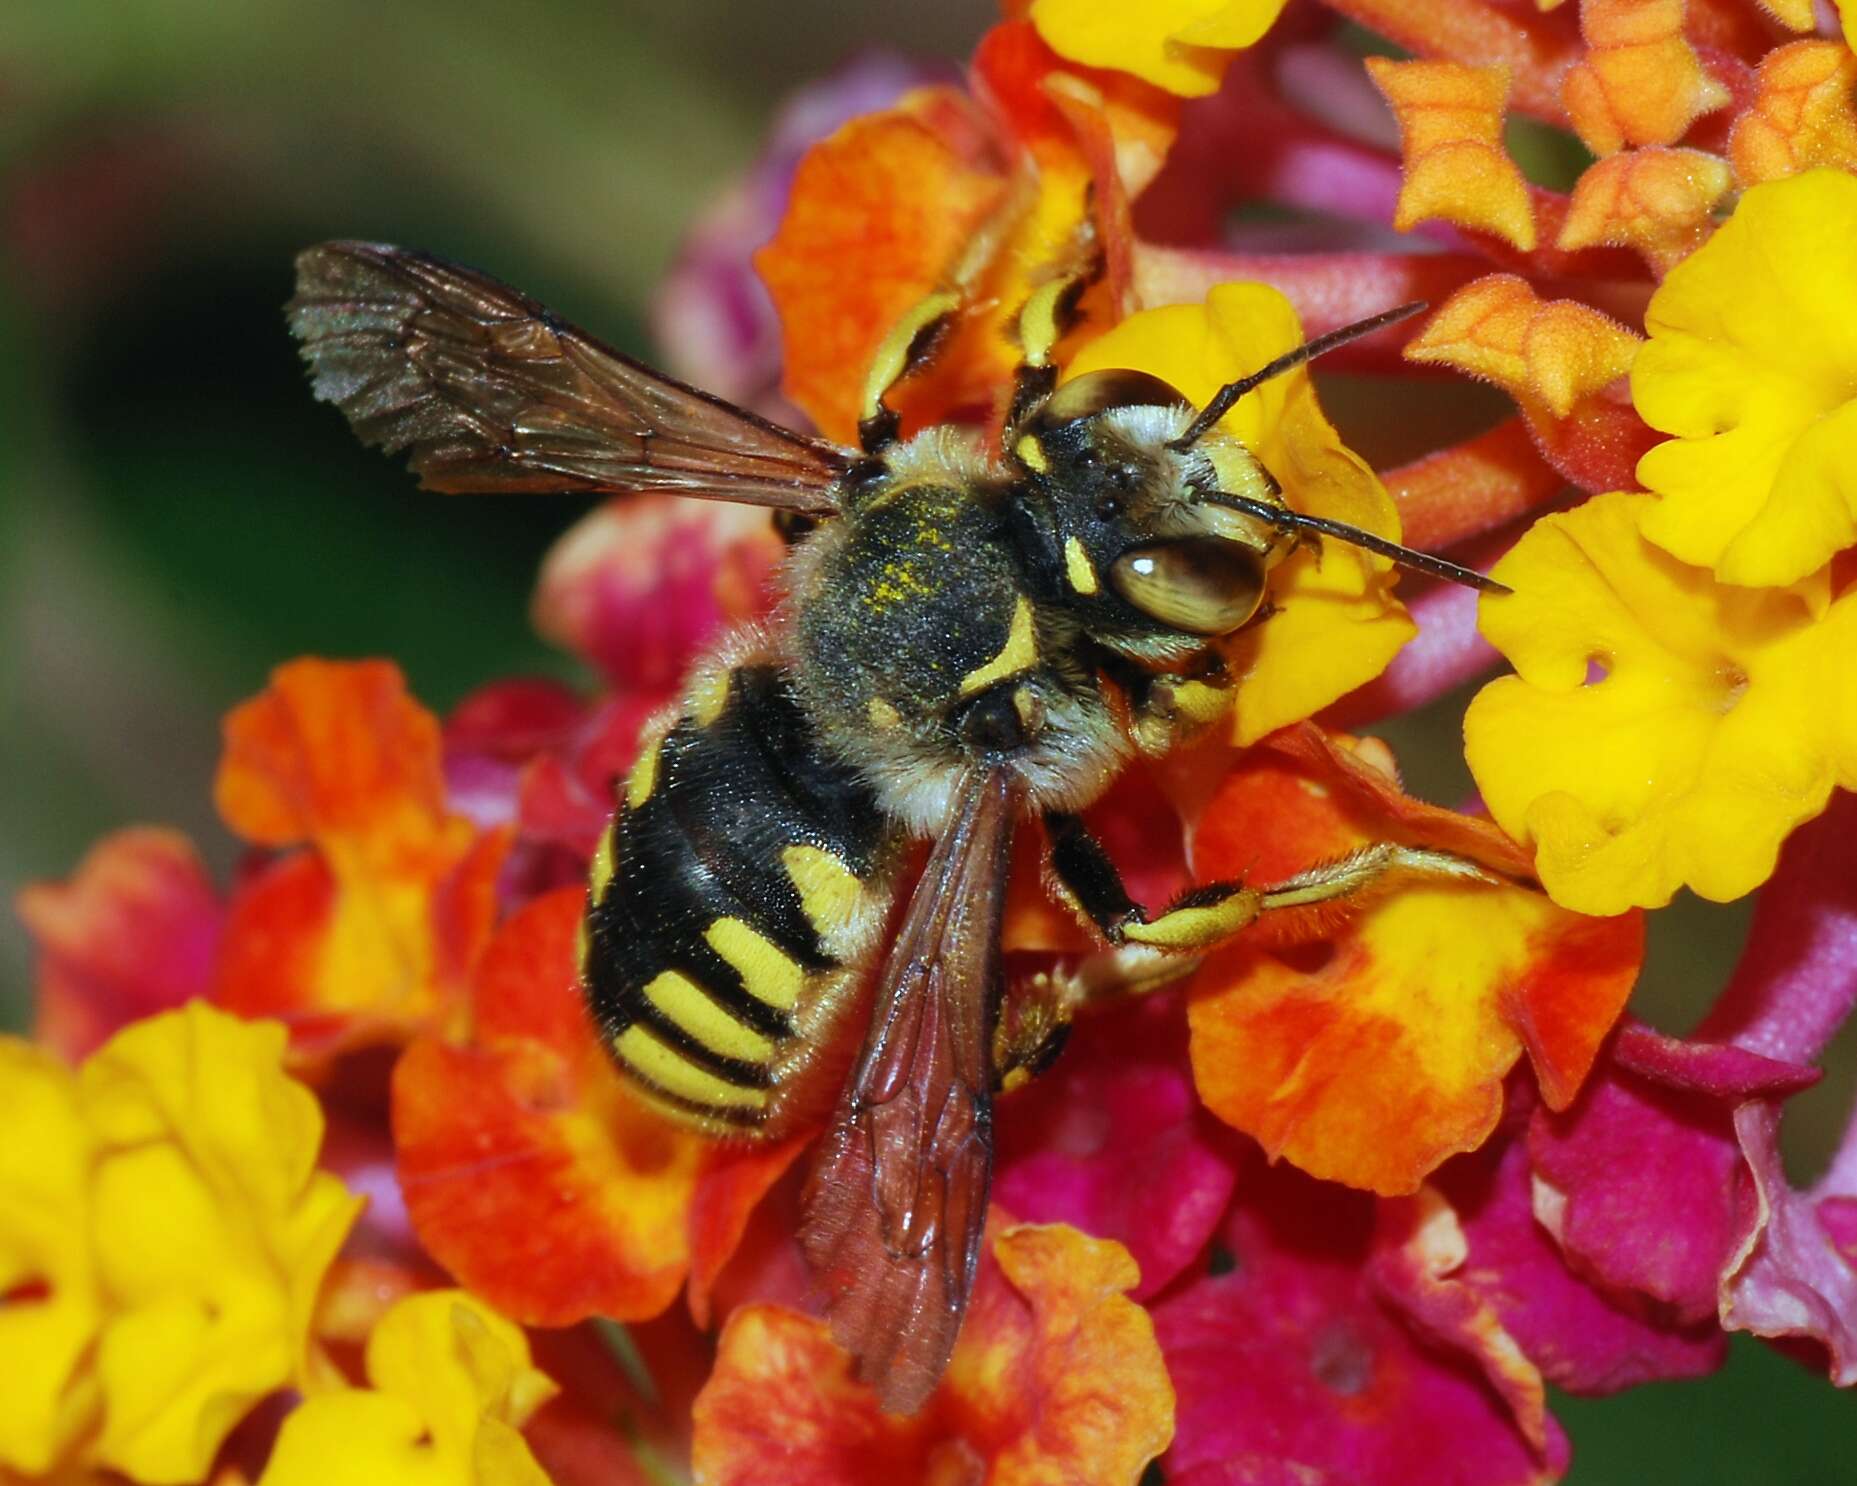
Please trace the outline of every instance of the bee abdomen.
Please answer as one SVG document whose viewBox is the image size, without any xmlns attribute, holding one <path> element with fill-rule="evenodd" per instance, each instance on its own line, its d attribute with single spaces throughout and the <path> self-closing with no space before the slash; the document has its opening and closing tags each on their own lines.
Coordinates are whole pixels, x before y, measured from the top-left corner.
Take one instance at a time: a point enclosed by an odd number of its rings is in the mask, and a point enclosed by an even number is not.
<svg viewBox="0 0 1857 1486">
<path fill-rule="evenodd" d="M 581 977 L 593 1013 L 620 1071 L 666 1112 L 706 1128 L 768 1133 L 780 1128 L 809 1055 L 842 1007 L 888 904 L 889 833 L 867 787 L 855 773 L 824 754 L 777 665 L 746 664 L 700 672 L 674 725 L 642 752 L 593 864 Z"/>
</svg>

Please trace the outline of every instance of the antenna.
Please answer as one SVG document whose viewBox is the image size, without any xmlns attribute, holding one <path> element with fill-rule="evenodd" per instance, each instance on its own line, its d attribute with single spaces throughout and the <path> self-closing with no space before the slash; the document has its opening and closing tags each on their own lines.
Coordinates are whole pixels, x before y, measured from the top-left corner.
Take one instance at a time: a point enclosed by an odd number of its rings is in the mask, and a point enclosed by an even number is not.
<svg viewBox="0 0 1857 1486">
<path fill-rule="evenodd" d="M 1200 493 L 1203 501 L 1240 512 L 1281 529 L 1318 533 L 1382 555 L 1407 568 L 1494 595 L 1507 595 L 1513 591 L 1505 585 L 1473 570 L 1406 547 L 1351 526 L 1246 497 L 1215 491 Z"/>
<path fill-rule="evenodd" d="M 1305 343 L 1273 361 L 1258 371 L 1222 387 L 1213 397 L 1184 433 L 1167 446 L 1178 451 L 1187 450 L 1217 424 L 1242 396 L 1261 384 L 1343 345 L 1418 314 L 1428 307 L 1426 301 L 1412 301 L 1368 318 L 1345 325 Z"/>
</svg>

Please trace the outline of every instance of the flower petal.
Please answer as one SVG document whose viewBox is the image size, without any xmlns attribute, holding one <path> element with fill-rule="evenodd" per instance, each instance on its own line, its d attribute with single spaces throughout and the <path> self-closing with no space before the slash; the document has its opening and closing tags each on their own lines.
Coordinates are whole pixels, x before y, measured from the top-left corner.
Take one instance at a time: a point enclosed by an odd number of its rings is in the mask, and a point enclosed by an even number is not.
<svg viewBox="0 0 1857 1486">
<path fill-rule="evenodd" d="M 1757 96 L 1735 122 L 1728 149 L 1740 184 L 1745 187 L 1791 175 L 1818 165 L 1857 169 L 1857 56 L 1841 42 L 1810 40 L 1776 48 L 1762 60 L 1756 78 Z"/>
<path fill-rule="evenodd" d="M 1490 1299 L 1448 1278 L 1468 1260 L 1468 1241 L 1456 1211 L 1436 1189 L 1425 1185 L 1412 1197 L 1380 1205 L 1379 1232 L 1370 1270 L 1378 1286 L 1420 1334 L 1477 1360 L 1495 1391 L 1510 1409 L 1525 1440 L 1538 1453 L 1547 1447 L 1546 1388 L 1540 1371 L 1523 1352 Z"/>
<path fill-rule="evenodd" d="M 315 1096 L 283 1073 L 284 1031 L 274 1023 L 244 1023 L 195 1000 L 182 1009 L 129 1027 L 95 1054 L 81 1069 L 81 1106 L 98 1144 L 89 1237 L 113 1305 L 95 1360 L 106 1416 L 94 1450 L 98 1461 L 145 1481 L 193 1481 L 204 1476 L 222 1439 L 252 1404 L 285 1383 L 310 1381 L 309 1330 L 320 1283 L 362 1205 L 336 1178 L 315 1169 L 324 1123 Z"/>
<path fill-rule="evenodd" d="M 1748 1223 L 1719 1280 L 1723 1325 L 1762 1335 L 1813 1338 L 1825 1348 L 1832 1378 L 1845 1386 L 1857 1381 L 1857 1252 L 1849 1222 L 1857 1185 L 1857 1139 L 1848 1128 L 1841 1148 L 1817 1182 L 1805 1192 L 1788 1185 L 1777 1145 L 1778 1098 L 1802 1085 L 1774 1075 L 1819 1056 L 1857 1005 L 1857 920 L 1847 888 L 1857 864 L 1857 796 L 1841 794 L 1828 814 L 1789 842 L 1774 882 L 1757 907 L 1746 950 L 1726 991 L 1703 1026 L 1706 1035 L 1730 1037 L 1734 1053 L 1756 1048 L 1766 1069 L 1757 1097 L 1734 1107 L 1734 1136 L 1747 1171 L 1738 1184 L 1738 1209 Z"/>
<path fill-rule="evenodd" d="M 1735 1109 L 1733 1119 L 1736 1138 L 1752 1176 L 1757 1209 L 1753 1227 L 1722 1274 L 1721 1317 L 1725 1327 L 1769 1337 L 1808 1337 L 1826 1349 L 1830 1381 L 1845 1388 L 1857 1383 L 1857 1266 L 1850 1252 L 1840 1250 L 1821 1214 L 1828 1195 L 1796 1192 L 1787 1182 L 1778 1142 L 1780 1110 L 1770 1102 L 1752 1102 Z"/>
<path fill-rule="evenodd" d="M 695 1405 L 694 1475 L 711 1486 L 746 1486 L 803 1481 L 820 1486 L 861 1486 L 865 1482 L 927 1483 L 984 1476 L 994 1486 L 1031 1486 L 1034 1482 L 1126 1483 L 1166 1445 L 1172 1431 L 1172 1395 L 1147 1315 L 1121 1294 L 1136 1282 L 1135 1266 L 1119 1245 L 1089 1239 L 1065 1227 L 1006 1226 L 992 1238 L 947 1376 L 927 1407 L 911 1419 L 882 1414 L 871 1389 L 851 1379 L 849 1358 L 832 1343 L 824 1323 L 771 1305 L 738 1309 L 721 1335 L 715 1371 Z"/>
<path fill-rule="evenodd" d="M 952 88 L 920 89 L 893 110 L 854 121 L 802 160 L 781 230 L 755 260 L 780 313 L 786 349 L 786 392 L 830 435 L 850 442 L 863 410 L 863 378 L 888 336 L 932 293 L 955 291 L 959 302 L 932 359 L 887 394 L 906 431 L 996 406 L 1005 396 L 1018 361 L 1015 319 L 1033 290 L 1078 255 L 1082 234 L 1092 227 L 1106 265 L 1105 283 L 1085 293 L 1077 339 L 1091 333 L 1090 321 L 1119 308 L 1127 290 L 1131 257 L 1127 199 L 1157 172 L 1175 128 L 1172 100 L 1134 79 L 1066 67 L 1025 21 L 1008 21 L 990 31 L 974 53 L 974 101 Z"/>
<path fill-rule="evenodd" d="M 1595 155 L 1612 155 L 1628 144 L 1673 144 L 1684 135 L 1696 118 L 1730 102 L 1730 92 L 1705 70 L 1684 33 L 1686 0 L 1582 0 L 1581 27 L 1587 46 L 1585 56 L 1565 74 L 1559 94 L 1575 130 Z"/>
<path fill-rule="evenodd" d="M 1288 0 L 1152 0 L 1140 6 L 1121 5 L 1114 0 L 1033 0 L 1029 14 L 1044 40 L 1061 55 L 1091 67 L 1120 69 L 1185 98 L 1215 93 L 1233 51 L 1254 45 L 1272 27 Z"/>
<path fill-rule="evenodd" d="M 215 783 L 218 806 L 230 827 L 256 844 L 280 849 L 307 842 L 313 849 L 277 858 L 235 894 L 214 992 L 220 1003 L 245 1015 L 276 1015 L 292 1026 L 297 1051 L 318 1056 L 366 1042 L 399 1040 L 421 1025 L 455 1014 L 470 964 L 487 941 L 495 910 L 495 884 L 508 839 L 500 832 L 481 833 L 446 808 L 438 721 L 407 696 L 400 673 L 389 663 L 299 660 L 274 671 L 271 687 L 227 716 L 226 748 Z"/>
<path fill-rule="evenodd" d="M 1455 1248 L 1440 1266 L 1414 1268 L 1410 1261 L 1440 1252 L 1438 1245 L 1411 1244 L 1389 1263 L 1376 1259 L 1374 1274 L 1383 1291 L 1432 1329 L 1457 1330 L 1496 1343 L 1496 1368 L 1510 1366 L 1497 1335 L 1509 1337 L 1546 1381 L 1577 1394 L 1608 1394 L 1649 1381 L 1698 1377 L 1713 1372 L 1726 1359 L 1725 1338 L 1710 1321 L 1678 1327 L 1630 1292 L 1608 1290 L 1575 1273 L 1532 1211 L 1529 1154 L 1522 1140 L 1501 1139 L 1448 1165 L 1435 1176 L 1435 1188 L 1460 1221 Z M 1420 1237 L 1427 1211 L 1415 1203 L 1399 1216 L 1382 1215 L 1382 1242 Z M 1519 1379 L 1524 1396 L 1531 1396 L 1525 1377 Z"/>
<path fill-rule="evenodd" d="M 577 991 L 576 937 L 585 900 L 584 888 L 567 886 L 535 899 L 502 925 L 480 964 L 474 987 L 475 1029 L 471 1045 L 457 1046 L 428 1035 L 408 1046 L 393 1074 L 393 1124 L 399 1176 L 416 1232 L 433 1257 L 474 1293 L 525 1324 L 563 1326 L 596 1314 L 631 1320 L 656 1315 L 673 1301 L 689 1268 L 689 1209 L 707 1141 L 670 1125 L 628 1096 L 597 1043 Z"/>
<path fill-rule="evenodd" d="M 557 1388 L 530 1364 L 528 1342 L 520 1330 L 464 1291 L 440 1290 L 409 1297 L 388 1310 L 369 1339 L 365 1364 L 371 1389 L 344 1389 L 307 1400 L 286 1417 L 259 1486 L 310 1486 L 334 1479 L 383 1486 L 545 1486 L 548 1480 L 517 1431 Z"/>
<path fill-rule="evenodd" d="M 35 1000 L 38 1041 L 76 1060 L 87 1054 L 127 1023 L 175 1006 L 208 990 L 224 914 L 216 893 L 192 844 L 179 832 L 156 827 L 133 827 L 113 833 L 92 847 L 67 883 L 31 885 L 20 894 L 16 908 L 40 950 Z"/>
<path fill-rule="evenodd" d="M 1538 522 L 1494 571 L 1516 593 L 1482 602 L 1481 629 L 1520 673 L 1483 688 L 1466 716 L 1466 757 L 1495 819 L 1517 839 L 1535 844 L 1540 878 L 1557 901 L 1585 912 L 1615 913 L 1633 904 L 1660 907 L 1683 884 L 1718 902 L 1738 897 L 1771 874 L 1780 841 L 1793 827 L 1823 810 L 1834 782 L 1857 783 L 1857 717 L 1840 705 L 1844 660 L 1857 640 L 1857 599 L 1843 598 L 1816 622 L 1806 599 L 1789 592 L 1733 589 L 1673 560 L 1638 535 L 1655 504 L 1649 497 L 1611 494 Z"/>
<path fill-rule="evenodd" d="M 1201 1096 L 1217 1115 L 1314 1175 L 1391 1195 L 1411 1192 L 1447 1156 L 1479 1146 L 1494 1128 L 1502 1107 L 1502 1080 L 1526 1048 L 1547 1095 L 1558 1105 L 1572 1098 L 1635 980 L 1643 948 L 1640 922 L 1586 920 L 1519 886 L 1419 884 L 1377 898 L 1338 924 L 1332 912 L 1298 928 L 1261 923 L 1250 940 L 1213 955 L 1193 980 L 1189 1005 L 1192 1063 Z M 1382 839 L 1460 852 L 1467 843 L 1501 859 L 1514 850 L 1485 825 L 1407 800 L 1389 810 L 1359 779 L 1373 771 L 1340 748 L 1271 741 L 1244 754 L 1202 811 L 1194 836 L 1194 867 L 1200 878 L 1272 882 Z M 1314 941 L 1284 948 L 1286 934 L 1313 933 Z"/>
<path fill-rule="evenodd" d="M 1712 567 L 1725 582 L 1752 585 L 1792 584 L 1857 540 L 1857 491 L 1848 474 L 1857 426 L 1857 317 L 1849 310 L 1857 272 L 1857 179 L 1839 170 L 1819 169 L 1752 188 L 1709 243 L 1671 271 L 1646 310 L 1650 338 L 1632 371 L 1633 397 L 1647 424 L 1675 437 L 1647 452 L 1637 467 L 1641 482 L 1665 500 L 1644 519 L 1645 535 L 1683 561 Z"/>
<path fill-rule="evenodd" d="M 783 389 L 828 437 L 851 441 L 857 428 L 861 375 L 894 325 L 947 276 L 964 246 L 1003 199 L 1006 179 L 988 159 L 986 122 L 958 90 L 939 88 L 920 91 L 898 108 L 855 120 L 810 150 L 799 165 L 781 228 L 754 259 L 781 316 L 784 348 Z"/>
<path fill-rule="evenodd" d="M 1404 171 L 1393 225 L 1404 232 L 1431 218 L 1497 234 L 1524 252 L 1533 252 L 1537 238 L 1526 181 L 1502 144 L 1502 123 L 1510 86 L 1510 69 L 1500 64 L 1478 67 L 1447 61 L 1397 62 L 1370 56 L 1365 67 L 1393 109 L 1401 131 Z"/>
<path fill-rule="evenodd" d="M 1692 1322 L 1715 1314 L 1717 1278 L 1743 1227 L 1731 1190 L 1737 1160 L 1724 1114 L 1605 1066 L 1584 1098 L 1572 1111 L 1557 1117 L 1538 1114 L 1529 1139 L 1536 1177 L 1535 1214 L 1571 1258 L 1612 1287 L 1636 1290 L 1663 1304 L 1679 1321 Z"/>
<path fill-rule="evenodd" d="M 1283 1483 L 1346 1481 L 1352 1486 L 1409 1486 L 1437 1480 L 1440 1460 L 1466 1463 L 1463 1479 L 1487 1486 L 1556 1481 L 1566 1461 L 1566 1442 L 1551 1419 L 1542 1421 L 1544 1452 L 1531 1450 L 1511 1414 L 1465 1360 L 1420 1342 L 1378 1301 L 1366 1270 L 1375 1218 L 1372 1200 L 1280 1167 L 1247 1171 L 1221 1246 L 1230 1265 L 1181 1287 L 1155 1308 L 1155 1326 L 1180 1401 L 1176 1443 L 1164 1462 L 1169 1480 Z M 1210 1472 L 1220 1462 L 1234 1473 L 1222 1477 Z"/>
<path fill-rule="evenodd" d="M 692 1199 L 690 1214 L 691 1251 L 688 1295 L 692 1316 L 699 1327 L 707 1328 L 711 1322 L 712 1298 L 717 1279 L 742 1243 L 751 1217 L 761 1202 L 810 1143 L 814 1132 L 807 1132 L 778 1143 L 735 1146 L 713 1141 L 705 1152 Z"/>
<path fill-rule="evenodd" d="M 666 369 L 695 386 L 783 422 L 789 414 L 776 395 L 780 369 L 779 322 L 765 288 L 752 269 L 752 254 L 771 238 L 787 205 L 795 169 L 804 151 L 860 115 L 892 106 L 910 90 L 944 78 L 946 66 L 881 50 L 865 50 L 785 98 L 765 132 L 760 155 L 751 166 L 703 210 L 682 241 L 677 258 L 654 293 L 650 326 Z"/>
<path fill-rule="evenodd" d="M 729 626 L 765 614 L 771 600 L 770 578 L 787 549 L 765 511 L 755 507 L 640 493 L 611 500 L 584 516 L 555 543 L 543 562 L 531 613 L 536 630 L 545 638 L 594 662 L 619 691 L 664 691 L 676 688 L 696 658 Z"/>
<path fill-rule="evenodd" d="M 103 1316 L 92 1256 L 86 1237 L 92 1141 L 80 1112 L 76 1078 L 57 1057 L 14 1038 L 0 1038 L 0 1106 L 6 1110 L 7 1135 L 0 1145 L 0 1354 L 7 1359 L 7 1385 L 0 1389 L 0 1469 L 35 1475 L 48 1471 L 89 1421 L 96 1404 L 94 1387 L 86 1385 L 81 1369 Z"/>
<path fill-rule="evenodd" d="M 994 1196 L 1005 1208 L 1034 1222 L 1065 1222 L 1094 1237 L 1113 1240 L 1127 1248 L 1141 1271 L 1132 1296 L 1143 1301 L 1165 1289 L 1203 1250 L 1229 1204 L 1235 1180 L 1235 1137 L 1199 1106 L 1187 1071 L 1185 1037 L 1179 1007 L 1172 997 L 1150 996 L 1087 1017 L 1076 1027 L 1055 1067 L 1003 1101 L 996 1114 L 997 1144 Z"/>
</svg>

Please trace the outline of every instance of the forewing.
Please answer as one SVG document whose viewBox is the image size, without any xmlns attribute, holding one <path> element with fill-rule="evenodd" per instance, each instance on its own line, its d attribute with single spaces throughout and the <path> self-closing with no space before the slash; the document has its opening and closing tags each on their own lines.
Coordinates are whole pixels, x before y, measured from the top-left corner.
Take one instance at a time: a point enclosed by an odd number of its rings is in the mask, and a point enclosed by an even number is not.
<svg viewBox="0 0 1857 1486">
<path fill-rule="evenodd" d="M 337 404 L 364 441 L 394 453 L 404 448 L 423 485 L 440 491 L 665 491 L 824 515 L 836 510 L 835 485 L 850 457 L 832 444 L 804 437 L 643 366 L 557 319 L 533 300 L 484 275 L 428 256 L 384 245 L 336 241 L 308 249 L 297 258 L 297 293 L 286 309 L 320 399 Z"/>
<path fill-rule="evenodd" d="M 999 964 L 999 925 L 1018 796 L 1007 775 L 997 772 L 970 776 L 928 861 L 876 987 L 871 1028 L 809 1182 L 800 1239 L 815 1278 L 826 1293 L 833 1336 L 857 1358 L 858 1376 L 875 1387 L 884 1410 L 915 1413 L 933 1391 L 950 1357 L 972 1285 L 985 1221 L 991 1161 L 990 1046 Z"/>
</svg>

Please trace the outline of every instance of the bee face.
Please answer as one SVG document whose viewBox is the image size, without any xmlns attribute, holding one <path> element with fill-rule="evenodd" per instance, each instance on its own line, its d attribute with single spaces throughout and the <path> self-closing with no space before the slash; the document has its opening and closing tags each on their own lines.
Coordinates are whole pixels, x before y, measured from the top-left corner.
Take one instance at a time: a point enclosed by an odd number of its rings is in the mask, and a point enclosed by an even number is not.
<svg viewBox="0 0 1857 1486">
<path fill-rule="evenodd" d="M 1152 375 L 1131 371 L 1101 371 L 1080 377 L 1058 389 L 1031 418 L 1014 448 L 1048 512 L 1051 548 L 1062 555 L 1062 589 L 1090 632 L 1103 644 L 1143 659 L 1173 659 L 1246 624 L 1264 603 L 1268 570 L 1286 550 L 1280 535 L 1253 518 L 1206 503 L 1206 492 L 1234 489 L 1256 500 L 1279 501 L 1278 487 L 1263 466 L 1236 440 L 1214 436 L 1186 450 L 1172 447 L 1193 421 L 1194 410 L 1178 392 Z"/>
</svg>

